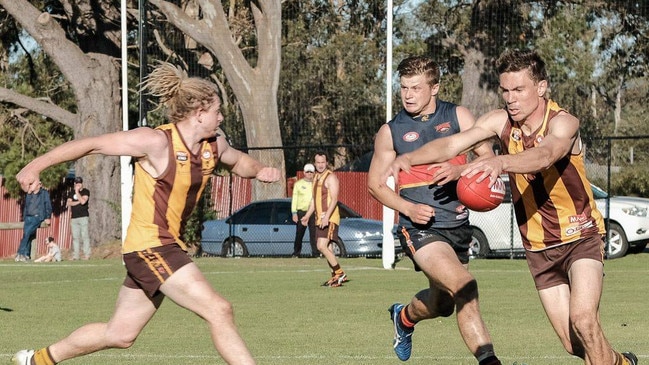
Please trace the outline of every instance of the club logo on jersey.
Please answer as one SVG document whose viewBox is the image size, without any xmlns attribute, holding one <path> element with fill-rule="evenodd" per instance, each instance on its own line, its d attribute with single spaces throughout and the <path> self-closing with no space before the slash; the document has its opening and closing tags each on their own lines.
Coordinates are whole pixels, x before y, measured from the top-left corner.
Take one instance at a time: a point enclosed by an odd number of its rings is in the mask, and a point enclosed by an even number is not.
<svg viewBox="0 0 649 365">
<path fill-rule="evenodd" d="M 520 141 L 522 138 L 522 134 L 520 129 L 514 128 L 511 133 L 511 138 L 515 141 Z"/>
<path fill-rule="evenodd" d="M 409 132 L 405 134 L 404 134 L 402 138 L 405 142 L 413 142 L 419 139 L 419 134 L 416 132 Z"/>
<path fill-rule="evenodd" d="M 565 230 L 565 234 L 566 236 L 570 236 L 578 234 L 594 226 L 593 222 L 589 220 L 588 221 L 578 222 L 578 224 L 574 224 L 570 226 Z"/>
<path fill-rule="evenodd" d="M 578 224 L 582 223 L 588 220 L 588 217 L 583 213 L 581 213 L 581 214 L 569 216 L 568 219 L 569 223 L 573 224 L 577 223 Z"/>
<path fill-rule="evenodd" d="M 182 161 L 180 162 L 188 161 L 188 154 L 185 152 L 181 151 L 177 151 L 176 153 L 176 157 L 177 161 Z"/>
<path fill-rule="evenodd" d="M 444 133 L 448 132 L 451 128 L 451 126 L 450 122 L 446 122 L 436 126 L 435 128 L 438 133 Z"/>
</svg>

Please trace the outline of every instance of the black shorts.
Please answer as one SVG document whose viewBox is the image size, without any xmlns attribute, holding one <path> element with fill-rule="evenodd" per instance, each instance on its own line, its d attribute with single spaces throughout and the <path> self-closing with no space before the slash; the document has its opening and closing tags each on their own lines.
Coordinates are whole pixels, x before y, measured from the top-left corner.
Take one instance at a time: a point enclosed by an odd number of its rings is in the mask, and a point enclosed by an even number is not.
<svg viewBox="0 0 649 365">
<path fill-rule="evenodd" d="M 124 281 L 123 285 L 129 288 L 143 290 L 147 296 L 151 298 L 158 293 L 160 286 L 176 271 L 187 264 L 193 262 L 187 254 L 178 244 L 171 244 L 152 248 L 146 250 L 127 253 L 122 256 L 127 270 L 127 275 Z"/>
<path fill-rule="evenodd" d="M 410 257 L 414 264 L 416 271 L 421 271 L 414 259 L 415 252 L 430 243 L 440 241 L 449 244 L 454 250 L 461 263 L 466 264 L 469 262 L 469 249 L 472 238 L 473 230 L 467 223 L 458 227 L 452 228 L 430 228 L 423 230 L 413 228 L 407 229 L 401 226 L 398 232 L 398 236 L 404 252 Z"/>
</svg>

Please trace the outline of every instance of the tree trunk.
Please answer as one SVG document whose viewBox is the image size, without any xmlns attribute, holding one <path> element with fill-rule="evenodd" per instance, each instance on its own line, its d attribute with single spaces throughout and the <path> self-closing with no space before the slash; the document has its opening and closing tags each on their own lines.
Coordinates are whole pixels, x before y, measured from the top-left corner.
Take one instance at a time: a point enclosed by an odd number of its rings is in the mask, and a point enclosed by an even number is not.
<svg viewBox="0 0 649 365">
<path fill-rule="evenodd" d="M 281 176 L 285 176 L 285 164 L 282 146 L 277 107 L 277 100 L 276 93 L 264 86 L 253 83 L 252 89 L 256 92 L 250 94 L 250 103 L 241 103 L 241 109 L 245 125 L 247 142 L 248 146 L 263 147 L 280 147 L 275 149 L 262 149 L 249 151 L 250 155 L 266 165 L 280 169 Z M 286 196 L 286 182 L 284 178 L 275 183 L 268 184 L 253 180 L 252 189 L 252 196 L 253 200 L 276 198 Z"/>
<path fill-rule="evenodd" d="M 477 118 L 489 111 L 498 107 L 499 103 L 499 95 L 491 89 L 489 83 L 482 81 L 482 77 L 485 73 L 485 66 L 486 58 L 484 54 L 478 50 L 473 48 L 465 48 L 463 53 L 464 57 L 464 69 L 461 76 L 463 84 L 462 96 L 462 100 L 461 104 L 469 109 Z"/>
<path fill-rule="evenodd" d="M 121 190 L 119 157 L 115 157 L 99 155 L 91 155 L 76 161 L 75 168 L 76 174 L 84 178 L 84 185 L 91 193 L 89 202 L 90 216 L 89 230 L 93 246 L 112 240 L 121 239 Z M 122 124 L 121 118 L 120 77 L 119 70 L 111 59 L 102 56 L 96 58 L 96 67 L 89 71 L 91 79 L 83 91 L 87 97 L 79 101 L 79 124 L 75 129 L 75 139 L 109 133 L 121 130 Z"/>
<path fill-rule="evenodd" d="M 65 31 L 50 13 L 40 11 L 26 0 L 0 0 L 0 5 L 37 41 L 41 48 L 55 63 L 73 89 L 77 105 L 76 113 L 65 110 L 58 106 L 27 97 L 15 98 L 12 102 L 72 128 L 77 139 L 121 130 L 121 94 L 119 66 L 110 55 L 90 52 L 84 53 L 79 46 L 67 38 Z M 90 215 L 91 223 L 89 228 L 93 245 L 109 241 L 121 237 L 120 211 L 121 207 L 120 190 L 120 168 L 118 157 L 108 157 L 96 155 L 85 157 L 75 163 L 76 174 L 84 177 L 84 186 L 90 190 Z"/>
<path fill-rule="evenodd" d="M 207 0 L 201 3 L 203 15 L 202 19 L 194 19 L 170 1 L 158 0 L 150 0 L 167 18 L 176 27 L 204 46 L 216 57 L 226 76 L 240 106 L 245 126 L 248 148 L 263 147 L 282 147 L 282 143 L 279 122 L 277 99 L 281 61 L 281 2 L 274 0 L 261 0 L 249 2 L 257 37 L 257 55 L 256 64 L 251 65 L 245 57 L 235 41 L 229 26 L 227 17 L 220 0 Z M 286 183 L 283 179 L 279 182 L 272 184 L 253 182 L 253 199 L 280 197 L 286 196 Z M 285 176 L 285 166 L 283 150 L 253 150 L 250 155 L 268 166 L 277 167 Z"/>
<path fill-rule="evenodd" d="M 622 116 L 622 102 L 624 90 L 625 77 L 622 73 L 618 78 L 618 82 L 615 88 L 615 98 L 614 121 L 614 136 L 617 136 L 620 126 L 622 119 L 621 114 Z"/>
</svg>

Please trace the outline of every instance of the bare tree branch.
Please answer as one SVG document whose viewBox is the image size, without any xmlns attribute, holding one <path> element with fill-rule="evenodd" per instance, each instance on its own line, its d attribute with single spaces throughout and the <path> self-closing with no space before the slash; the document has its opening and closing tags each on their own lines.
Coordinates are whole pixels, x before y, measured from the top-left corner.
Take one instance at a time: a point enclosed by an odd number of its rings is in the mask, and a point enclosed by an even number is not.
<svg viewBox="0 0 649 365">
<path fill-rule="evenodd" d="M 48 102 L 46 102 L 30 97 L 21 94 L 5 88 L 0 88 L 0 100 L 6 101 L 21 107 L 31 110 L 36 113 L 41 114 L 67 126 L 73 128 L 78 122 L 78 117 L 77 115 Z"/>
</svg>

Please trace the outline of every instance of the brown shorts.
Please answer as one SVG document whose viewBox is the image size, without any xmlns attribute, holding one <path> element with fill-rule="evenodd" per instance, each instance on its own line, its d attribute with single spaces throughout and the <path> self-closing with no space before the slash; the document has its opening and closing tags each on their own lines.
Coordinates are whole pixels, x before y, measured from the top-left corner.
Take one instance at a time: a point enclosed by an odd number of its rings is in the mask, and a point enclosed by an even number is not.
<svg viewBox="0 0 649 365">
<path fill-rule="evenodd" d="M 539 251 L 526 251 L 526 257 L 529 269 L 531 273 L 537 290 L 545 289 L 563 284 L 569 284 L 569 278 L 568 274 L 571 266 L 574 262 L 580 259 L 592 259 L 603 263 L 604 257 L 604 242 L 602 236 L 591 236 L 566 244 Z"/>
<path fill-rule="evenodd" d="M 338 234 L 339 228 L 338 224 L 330 222 L 328 226 L 323 228 L 317 227 L 316 228 L 316 239 L 325 238 L 329 239 L 329 241 L 338 241 Z"/>
<path fill-rule="evenodd" d="M 132 252 L 124 254 L 123 258 L 127 271 L 127 275 L 124 281 L 123 285 L 130 288 L 143 290 L 151 299 L 158 291 L 160 286 L 176 271 L 192 261 L 185 251 L 181 249 L 179 245 L 175 244 L 171 244 L 140 251 Z"/>
</svg>

